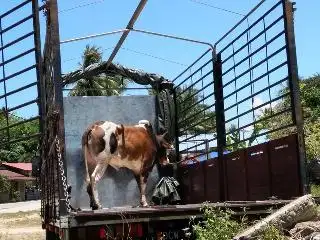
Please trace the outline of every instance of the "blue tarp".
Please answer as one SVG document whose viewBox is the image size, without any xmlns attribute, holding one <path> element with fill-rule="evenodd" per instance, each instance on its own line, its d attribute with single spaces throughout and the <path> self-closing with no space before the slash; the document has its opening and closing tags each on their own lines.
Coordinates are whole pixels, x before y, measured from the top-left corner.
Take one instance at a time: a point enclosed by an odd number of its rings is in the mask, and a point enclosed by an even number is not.
<svg viewBox="0 0 320 240">
<path fill-rule="evenodd" d="M 209 159 L 217 158 L 218 156 L 218 152 L 209 152 L 211 153 L 200 155 L 202 156 L 198 156 L 197 159 L 198 160 L 201 162 L 205 161 Z M 191 160 L 186 164 L 191 165 L 196 163 L 191 161 Z M 224 154 L 228 154 L 229 152 L 230 151 L 225 151 Z M 194 155 L 198 155 L 200 154 L 196 154 Z"/>
</svg>

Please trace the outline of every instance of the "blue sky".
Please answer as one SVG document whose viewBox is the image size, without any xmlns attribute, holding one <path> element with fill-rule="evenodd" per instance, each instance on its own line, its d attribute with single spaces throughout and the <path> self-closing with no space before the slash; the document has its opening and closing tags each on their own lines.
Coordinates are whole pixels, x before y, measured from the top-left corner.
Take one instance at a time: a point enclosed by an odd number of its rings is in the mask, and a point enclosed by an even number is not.
<svg viewBox="0 0 320 240">
<path fill-rule="evenodd" d="M 170 34 L 208 42 L 214 43 L 242 17 L 240 15 L 234 14 L 211 7 L 209 5 L 227 9 L 244 14 L 260 1 L 256 0 L 149 0 L 135 25 L 135 28 Z M 172 79 L 209 47 L 165 38 L 155 37 L 132 32 L 128 37 L 114 61 L 131 68 L 136 68 L 162 75 L 169 79 Z M 121 29 L 126 26 L 139 0 L 120 0 L 116 1 L 104 0 L 59 0 L 60 39 L 62 40 Z M 320 71 L 320 62 L 318 58 L 320 54 L 320 48 L 318 43 L 320 36 L 320 32 L 317 26 L 320 21 L 320 0 L 299 0 L 296 5 L 297 9 L 295 16 L 295 28 L 299 75 L 303 77 L 308 77 Z M 104 49 L 103 58 L 107 59 L 121 35 L 108 36 L 61 45 L 62 72 L 65 73 L 76 69 L 81 61 L 81 55 L 86 44 L 94 44 Z M 36 98 L 36 88 L 32 87 L 19 94 L 8 97 L 8 107 L 13 107 Z M 8 92 L 34 81 L 35 72 L 31 71 L 21 76 L 10 80 L 6 85 Z M 6 76 L 34 63 L 34 56 L 30 54 L 25 57 L 6 66 L 5 71 Z M 6 60 L 32 47 L 32 37 L 4 51 Z M 4 44 L 32 30 L 32 22 L 29 21 L 14 30 L 4 34 Z M 2 19 L 2 29 L 29 14 L 31 5 L 29 4 L 14 15 Z M 22 2 L 22 0 L 12 0 L 10 1 L 1 1 L 0 14 Z M 25 116 L 32 116 L 37 114 L 36 105 L 32 105 L 17 112 Z M 42 45 L 44 42 L 44 18 L 41 13 L 41 29 Z M 276 0 L 267 0 L 261 11 L 271 7 Z M 0 103 L 3 107 L 5 102 L 1 99 Z M 0 78 L 3 78 L 1 66 Z M 1 86 L 0 94 L 4 93 Z M 255 19 L 249 19 L 252 23 Z"/>
</svg>

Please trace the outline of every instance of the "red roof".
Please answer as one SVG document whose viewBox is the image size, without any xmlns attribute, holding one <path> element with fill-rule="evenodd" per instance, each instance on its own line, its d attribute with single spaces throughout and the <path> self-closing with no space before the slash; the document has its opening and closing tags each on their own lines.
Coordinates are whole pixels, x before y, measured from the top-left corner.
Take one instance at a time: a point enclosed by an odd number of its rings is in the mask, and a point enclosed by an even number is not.
<svg viewBox="0 0 320 240">
<path fill-rule="evenodd" d="M 0 170 L 0 175 L 8 177 L 9 180 L 34 180 L 35 178 L 22 175 L 22 174 L 17 173 L 7 170 Z"/>
<path fill-rule="evenodd" d="M 10 163 L 2 162 L 2 165 L 12 167 L 26 171 L 32 171 L 32 163 Z"/>
</svg>

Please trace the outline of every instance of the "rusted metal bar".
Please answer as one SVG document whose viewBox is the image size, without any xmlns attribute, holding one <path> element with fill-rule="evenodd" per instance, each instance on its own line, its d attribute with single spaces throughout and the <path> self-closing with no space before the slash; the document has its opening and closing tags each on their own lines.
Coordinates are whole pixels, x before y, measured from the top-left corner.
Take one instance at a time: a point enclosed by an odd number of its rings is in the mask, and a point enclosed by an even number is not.
<svg viewBox="0 0 320 240">
<path fill-rule="evenodd" d="M 40 100 L 38 106 L 40 119 L 39 124 L 39 131 L 42 135 L 44 132 L 44 123 L 45 115 L 44 117 L 45 105 L 46 101 L 45 100 L 45 92 L 44 81 L 41 74 L 42 70 L 42 66 L 41 45 L 40 28 L 39 11 L 38 0 L 32 0 L 33 23 L 33 31 L 35 51 L 36 72 L 37 80 L 36 82 L 37 84 L 38 99 Z M 39 138 L 39 144 L 41 145 L 42 140 L 42 136 L 40 140 Z"/>
<path fill-rule="evenodd" d="M 10 42 L 6 44 L 2 47 L 0 47 L 0 51 L 2 51 L 2 50 L 11 46 L 31 36 L 34 34 L 34 31 L 32 31 L 28 33 Z"/>
<path fill-rule="evenodd" d="M 28 140 L 42 136 L 41 135 L 41 133 L 34 133 L 36 134 L 26 136 L 24 137 L 19 138 L 15 139 L 2 142 L 0 142 L 0 147 L 5 145 L 9 145 L 14 143 L 24 141 L 24 140 Z"/>
<path fill-rule="evenodd" d="M 23 52 L 23 53 L 17 55 L 9 59 L 4 61 L 1 63 L 0 62 L 0 67 L 5 65 L 6 64 L 7 64 L 20 58 L 36 50 L 34 49 L 36 48 L 32 48 L 28 50 Z"/>
<path fill-rule="evenodd" d="M 189 86 L 179 93 L 180 94 L 182 94 L 186 92 L 193 87 L 198 83 L 202 81 L 201 80 L 205 79 L 206 77 L 213 73 L 213 70 L 211 70 L 205 74 L 196 81 L 189 85 Z M 188 100 L 189 100 L 189 98 L 193 97 L 198 93 L 207 87 L 211 84 L 214 84 L 211 82 L 209 82 L 208 85 L 205 86 L 200 89 L 195 93 L 188 98 L 181 102 L 179 103 L 182 103 Z"/>
<path fill-rule="evenodd" d="M 5 98 L 3 97 L 9 96 L 13 94 L 17 93 L 33 86 L 37 85 L 37 82 L 32 82 L 34 83 L 31 83 L 22 87 L 16 89 L 12 91 L 5 93 L 7 94 L 0 95 L 0 99 Z"/>
<path fill-rule="evenodd" d="M 1 49 L 2 47 L 1 55 L 1 59 L 0 68 L 2 65 L 2 72 L 3 78 L 6 78 L 5 64 L 4 47 L 3 31 L 2 24 L 2 18 L 0 18 L 0 31 Z M 7 92 L 6 81 L 3 81 L 4 92 L 5 98 L 5 112 L 6 124 L 8 127 L 9 123 L 8 104 L 6 93 L 7 95 Z M 10 132 L 8 128 L 7 130 L 7 134 L 8 142 L 10 139 Z M 7 145 L 10 147 L 10 144 Z"/>
<path fill-rule="evenodd" d="M 0 15 L 0 18 L 5 18 L 3 17 L 7 16 L 17 10 L 21 8 L 27 4 L 31 2 L 31 0 L 27 0 L 25 1 L 11 9 L 4 13 L 5 14 Z"/>
<path fill-rule="evenodd" d="M 214 61 L 213 62 L 214 75 L 213 76 L 214 85 L 215 101 L 215 117 L 216 123 L 217 143 L 218 159 L 219 173 L 220 185 L 221 185 L 220 189 L 220 193 L 221 201 L 226 200 L 226 185 L 224 179 L 224 170 L 223 155 L 226 144 L 226 134 L 225 117 L 224 110 L 223 89 L 222 68 L 222 64 L 221 53 L 217 54 L 214 51 L 213 57 Z"/>
<path fill-rule="evenodd" d="M 185 140 L 180 141 L 181 143 L 186 142 L 196 142 L 200 141 L 204 142 L 202 141 L 206 141 L 209 139 L 202 139 L 190 140 L 193 138 L 197 137 L 201 135 L 203 135 L 203 133 L 198 133 L 194 135 L 184 139 Z M 215 136 L 212 140 L 216 140 Z M 213 126 L 213 128 L 216 128 L 216 126 Z"/>
<path fill-rule="evenodd" d="M 176 84 L 176 88 L 180 87 L 181 85 L 191 78 L 197 73 L 200 71 L 206 66 L 213 61 L 211 60 L 213 59 L 211 59 L 207 61 L 196 70 L 191 74 L 187 77 L 181 82 L 177 85 Z"/>
<path fill-rule="evenodd" d="M 147 2 L 147 0 L 141 0 L 135 11 L 128 24 L 127 25 L 126 29 L 129 29 L 129 31 L 125 31 L 122 35 L 114 49 L 109 58 L 107 61 L 107 67 L 109 66 L 115 57 L 129 33 L 130 29 L 133 28 L 134 24 L 138 18 L 145 6 Z"/>
<path fill-rule="evenodd" d="M 236 64 L 225 71 L 223 72 L 223 76 L 234 69 L 235 68 L 240 65 L 247 60 L 251 58 L 257 54 L 260 51 L 265 48 L 280 37 L 284 34 L 284 30 L 282 30 L 282 31 L 268 41 L 264 44 L 262 45 L 254 51 L 252 52 L 242 59 L 238 61 L 237 62 Z M 266 58 L 268 58 L 267 55 Z M 233 55 L 235 55 L 234 53 Z"/>
<path fill-rule="evenodd" d="M 201 142 L 201 143 L 194 145 L 183 150 L 183 151 L 187 151 L 191 149 L 196 148 L 202 145 L 206 145 L 206 142 Z M 211 142 L 217 139 L 214 138 L 209 141 L 207 142 Z"/>
<path fill-rule="evenodd" d="M 247 69 L 247 70 L 243 72 L 233 79 L 223 85 L 223 89 L 224 88 L 232 83 L 238 79 L 242 77 L 251 71 L 259 66 L 265 62 L 278 54 L 282 51 L 286 49 L 286 46 L 284 46 L 275 51 L 266 58 L 263 59 L 251 67 Z"/>
<path fill-rule="evenodd" d="M 129 31 L 129 29 L 121 29 L 119 30 L 118 30 L 107 32 L 102 33 L 98 34 L 89 35 L 87 36 L 81 37 L 60 41 L 60 45 L 61 44 L 72 42 L 79 41 L 92 38 L 100 37 L 104 36 L 113 35 L 119 33 L 121 33 Z"/>
<path fill-rule="evenodd" d="M 283 114 L 287 113 L 291 111 L 291 108 L 287 108 L 285 109 L 268 116 L 252 122 L 248 124 L 242 126 L 236 129 L 234 129 L 226 133 L 226 135 L 228 135 L 243 129 L 243 130 L 248 127 L 253 125 L 270 119 Z"/>
<path fill-rule="evenodd" d="M 180 148 L 179 145 L 179 126 L 178 122 L 179 120 L 178 114 L 178 110 L 179 106 L 178 105 L 176 88 L 173 88 L 173 92 L 174 108 L 174 118 L 175 136 L 175 143 L 176 157 L 175 161 L 177 162 L 180 161 L 179 154 L 180 150 L 178 149 Z M 175 172 L 176 174 L 176 171 Z"/>
<path fill-rule="evenodd" d="M 201 99 L 189 106 L 187 107 L 189 108 L 187 108 L 182 111 L 180 111 L 180 114 L 182 114 L 189 110 L 190 109 L 198 104 L 199 104 L 203 101 L 213 96 L 214 94 L 214 90 L 213 92 L 209 94 L 205 97 Z"/>
<path fill-rule="evenodd" d="M 61 159 L 63 166 L 61 166 L 67 180 L 67 173 L 65 155 L 65 141 L 64 120 L 63 97 L 63 93 L 62 91 L 63 85 L 61 77 L 61 66 L 60 45 L 59 26 L 58 13 L 58 9 L 57 0 L 52 0 L 48 2 L 49 10 L 49 16 L 51 36 L 51 43 L 53 63 L 53 68 L 54 98 L 54 103 L 59 115 L 58 124 L 58 131 L 56 134 L 59 136 L 61 149 Z M 59 210 L 60 216 L 68 215 L 67 200 L 67 194 L 64 189 L 63 180 L 58 181 L 59 187 Z M 60 178 L 60 169 L 58 175 Z"/>
<path fill-rule="evenodd" d="M 26 102 L 24 102 L 24 103 L 11 108 L 8 108 L 7 111 L 8 113 L 16 110 L 27 106 L 38 102 L 38 99 L 36 99 Z"/>
<path fill-rule="evenodd" d="M 249 137 L 233 143 L 231 144 L 225 145 L 228 147 L 233 146 L 240 143 L 247 141 L 253 138 L 257 138 L 261 136 L 262 136 L 278 131 L 289 128 L 290 127 L 294 127 L 295 125 L 291 123 L 290 123 L 274 129 L 252 136 Z"/>
<path fill-rule="evenodd" d="M 215 104 L 211 105 L 203 109 L 192 115 L 186 119 L 180 122 L 177 123 L 181 124 L 187 121 L 188 120 L 192 120 L 196 119 L 196 117 L 201 113 L 206 111 L 204 110 L 207 110 L 216 105 L 213 105 Z M 201 123 L 209 120 L 211 116 L 208 116 L 206 119 L 202 119 L 196 122 L 193 122 L 193 125 L 189 126 L 188 127 L 181 130 L 180 133 L 182 133 L 200 124 Z"/>
<path fill-rule="evenodd" d="M 273 102 L 275 102 L 288 96 L 289 96 L 290 93 L 287 93 L 283 94 L 269 101 L 265 102 L 262 104 L 246 111 L 234 117 L 230 118 L 226 120 L 225 119 L 225 123 L 227 123 L 243 116 L 249 113 L 258 109 L 266 106 L 272 103 Z"/>
<path fill-rule="evenodd" d="M 33 14 L 32 14 L 28 16 L 15 23 L 4 29 L 2 29 L 1 33 L 4 33 L 14 28 L 27 21 L 33 18 Z"/>
<path fill-rule="evenodd" d="M 274 72 L 287 64 L 287 61 L 284 61 L 284 62 L 275 67 L 271 69 L 265 73 L 254 79 L 250 82 L 244 85 L 239 88 L 236 89 L 236 90 L 225 96 L 224 95 L 224 99 L 226 99 L 233 95 L 237 93 L 254 83 Z"/>
<path fill-rule="evenodd" d="M 222 41 L 232 32 L 243 22 L 254 12 L 267 0 L 261 0 L 250 12 L 246 15 L 235 25 L 226 33 L 214 44 L 215 47 Z M 230 46 L 233 42 L 232 42 L 228 45 Z M 225 50 L 228 46 L 227 46 L 223 49 Z M 243 35 L 246 31 L 242 33 Z M 222 51 L 224 50 L 220 51 L 220 54 Z M 237 39 L 233 40 L 236 41 L 236 40 Z M 241 37 L 240 35 L 239 37 Z"/>
<path fill-rule="evenodd" d="M 288 68 L 289 84 L 291 101 L 292 109 L 292 117 L 293 121 L 296 125 L 297 129 L 298 143 L 299 156 L 300 166 L 301 194 L 305 194 L 310 192 L 310 188 L 306 168 L 306 156 L 304 136 L 303 121 L 303 116 L 300 97 L 300 92 L 298 75 L 298 71 L 295 40 L 294 24 L 293 7 L 293 3 L 288 0 L 282 0 L 284 17 L 285 38 L 286 42 L 286 49 L 288 61 Z"/>
<path fill-rule="evenodd" d="M 228 57 L 224 58 L 222 64 L 223 64 L 229 60 L 236 54 L 238 53 L 246 47 L 252 43 L 256 40 L 261 36 L 264 34 L 275 25 L 283 19 L 283 15 L 282 15 L 266 27 L 256 35 L 243 45 L 239 48 L 233 53 Z"/>
<path fill-rule="evenodd" d="M 24 124 L 35 120 L 39 120 L 39 116 L 37 116 L 21 121 L 18 122 L 10 125 L 6 127 L 0 129 L 0 132 L 9 128 L 10 128 Z"/>
<path fill-rule="evenodd" d="M 138 32 L 146 34 L 158 36 L 163 37 L 174 39 L 185 41 L 189 42 L 196 43 L 209 46 L 212 51 L 214 48 L 214 46 L 209 42 L 202 41 L 188 38 L 182 37 L 166 34 L 159 33 L 155 32 L 132 28 L 132 29 L 129 30 L 133 31 Z"/>
<path fill-rule="evenodd" d="M 191 64 L 182 72 L 176 77 L 172 80 L 174 82 L 179 78 L 185 73 L 192 67 L 197 63 L 212 50 L 210 49 L 207 50 Z"/>
<path fill-rule="evenodd" d="M 276 86 L 288 80 L 288 77 L 286 77 L 282 79 L 256 92 L 251 94 L 248 96 L 242 99 L 236 103 L 227 107 L 226 109 L 225 107 L 225 111 L 227 111 L 246 101 L 251 99 L 251 98 L 256 96 L 271 88 Z"/>
<path fill-rule="evenodd" d="M 15 77 L 31 70 L 37 66 L 35 65 L 31 65 L 33 66 L 30 66 L 19 71 L 5 77 L 1 79 L 0 78 L 0 83 L 2 83 L 2 82 Z"/>
</svg>

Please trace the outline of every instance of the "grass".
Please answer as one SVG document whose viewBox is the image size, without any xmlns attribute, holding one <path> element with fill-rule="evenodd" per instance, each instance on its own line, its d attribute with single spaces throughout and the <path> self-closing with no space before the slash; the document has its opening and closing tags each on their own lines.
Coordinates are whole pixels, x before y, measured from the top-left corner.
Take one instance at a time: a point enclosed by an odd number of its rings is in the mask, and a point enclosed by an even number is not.
<svg viewBox="0 0 320 240">
<path fill-rule="evenodd" d="M 210 207 L 205 205 L 202 210 L 204 215 L 204 222 L 200 223 L 192 223 L 192 228 L 195 235 L 196 239 L 203 240 L 217 240 L 215 239 L 224 240 L 230 239 L 240 231 L 245 229 L 246 225 L 245 219 L 241 222 L 231 219 L 231 214 L 228 210 L 226 211 L 215 208 Z"/>
<path fill-rule="evenodd" d="M 266 230 L 256 239 L 261 240 L 283 240 L 287 239 L 284 235 L 282 231 L 279 230 L 275 227 L 271 225 L 266 228 Z"/>
<path fill-rule="evenodd" d="M 311 195 L 314 197 L 320 197 L 320 185 L 312 184 L 311 187 Z M 320 215 L 320 205 L 318 205 L 318 212 L 319 214 L 317 215 Z"/>
<path fill-rule="evenodd" d="M 312 196 L 316 197 L 320 197 L 320 185 L 318 185 L 312 184 L 311 187 L 311 192 Z"/>
<path fill-rule="evenodd" d="M 231 211 L 227 210 L 228 211 L 215 208 L 211 208 L 205 205 L 205 206 L 202 210 L 204 214 L 204 222 L 200 223 L 191 223 L 194 234 L 197 240 L 229 240 L 239 233 L 246 229 L 251 223 L 244 217 L 239 221 L 232 219 L 231 215 Z M 284 235 L 283 231 L 279 230 L 275 226 L 270 225 L 258 236 L 253 239 L 258 240 L 283 240 L 287 239 Z"/>
<path fill-rule="evenodd" d="M 247 227 L 249 223 L 244 220 L 239 222 L 232 219 L 229 211 L 225 211 L 218 209 L 211 208 L 205 205 L 205 206 L 202 210 L 204 214 L 204 219 L 205 224 L 201 223 L 192 223 L 192 228 L 197 240 L 215 240 L 217 239 L 222 240 L 232 239 L 232 237 L 243 230 Z M 273 226 L 268 226 L 264 232 L 259 236 L 254 239 L 259 240 L 283 240 L 287 239 L 283 231 L 278 229 Z M 320 197 L 320 185 L 311 185 L 311 192 L 312 196 L 316 197 Z M 320 205 L 318 208 L 320 214 Z"/>
</svg>

